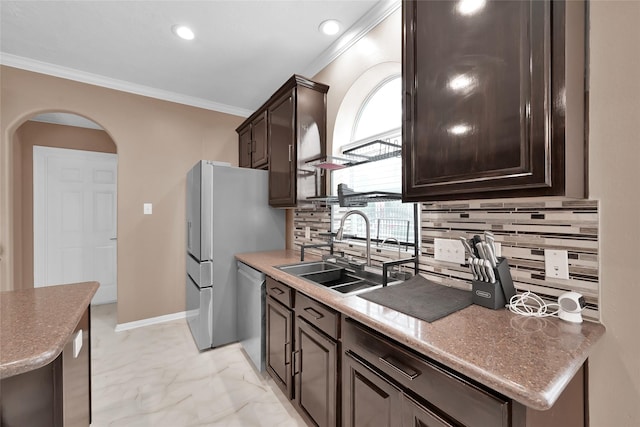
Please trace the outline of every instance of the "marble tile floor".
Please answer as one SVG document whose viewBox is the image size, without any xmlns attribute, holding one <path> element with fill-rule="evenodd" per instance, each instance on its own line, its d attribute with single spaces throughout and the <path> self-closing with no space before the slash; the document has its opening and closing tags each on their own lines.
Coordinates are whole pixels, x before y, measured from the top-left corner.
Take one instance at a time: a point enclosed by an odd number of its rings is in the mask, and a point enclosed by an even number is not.
<svg viewBox="0 0 640 427">
<path fill-rule="evenodd" d="M 93 427 L 121 426 L 135 427 L 242 426 L 305 426 L 304 422 L 269 377 L 256 371 L 238 343 L 199 353 L 184 319 L 116 333 L 116 304 L 92 306 L 92 381 Z"/>
</svg>

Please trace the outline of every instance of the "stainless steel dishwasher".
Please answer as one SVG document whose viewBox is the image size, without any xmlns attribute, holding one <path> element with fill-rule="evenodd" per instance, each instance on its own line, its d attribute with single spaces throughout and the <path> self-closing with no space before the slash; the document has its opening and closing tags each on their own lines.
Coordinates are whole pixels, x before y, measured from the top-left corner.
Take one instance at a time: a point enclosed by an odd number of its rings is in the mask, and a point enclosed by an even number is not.
<svg viewBox="0 0 640 427">
<path fill-rule="evenodd" d="M 239 341 L 257 369 L 261 372 L 265 372 L 265 317 L 266 287 L 265 283 L 266 279 L 263 273 L 250 267 L 243 263 L 237 262 L 237 329 Z"/>
</svg>

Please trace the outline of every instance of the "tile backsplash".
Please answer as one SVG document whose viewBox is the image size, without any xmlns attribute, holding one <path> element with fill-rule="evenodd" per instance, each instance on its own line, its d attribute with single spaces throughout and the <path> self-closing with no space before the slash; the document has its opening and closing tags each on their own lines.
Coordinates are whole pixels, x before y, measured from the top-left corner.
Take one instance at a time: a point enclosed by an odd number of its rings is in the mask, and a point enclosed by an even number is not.
<svg viewBox="0 0 640 427">
<path fill-rule="evenodd" d="M 590 319 L 599 320 L 598 202 L 593 200 L 580 200 L 553 198 L 482 200 L 477 201 L 425 203 L 421 205 L 420 220 L 421 245 L 420 270 L 424 276 L 435 282 L 470 290 L 472 276 L 466 266 L 434 260 L 434 238 L 456 239 L 460 236 L 471 237 L 486 230 L 492 231 L 502 249 L 502 255 L 508 259 L 514 284 L 519 291 L 530 290 L 550 301 L 555 302 L 560 294 L 567 291 L 576 291 L 585 296 L 587 307 L 582 315 Z M 331 229 L 330 207 L 296 208 L 294 222 L 294 243 L 298 249 L 301 244 L 325 242 L 328 238 L 318 235 Z M 569 259 L 569 280 L 545 278 L 544 249 L 567 250 Z M 375 266 L 383 260 L 398 258 L 397 248 L 390 244 L 381 249 L 372 244 L 372 259 Z M 364 260 L 365 250 L 362 244 L 336 243 L 336 250 Z M 308 249 L 310 253 L 322 254 L 328 252 L 321 249 Z M 309 239 L 304 235 L 309 226 Z M 412 254 L 403 253 L 402 258 Z"/>
<path fill-rule="evenodd" d="M 425 277 L 446 285 L 469 289 L 472 277 L 467 267 L 434 260 L 434 238 L 456 239 L 460 236 L 471 237 L 475 234 L 481 235 L 484 230 L 492 231 L 502 248 L 502 255 L 508 259 L 516 290 L 530 290 L 550 301 L 555 302 L 560 294 L 567 291 L 575 291 L 583 294 L 588 305 L 582 315 L 599 321 L 598 222 L 598 202 L 591 200 L 574 200 L 554 198 L 538 198 L 534 199 L 514 199 L 432 203 L 421 205 L 421 247 L 420 268 Z M 568 250 L 569 263 L 569 280 L 545 278 L 544 249 Z"/>
</svg>

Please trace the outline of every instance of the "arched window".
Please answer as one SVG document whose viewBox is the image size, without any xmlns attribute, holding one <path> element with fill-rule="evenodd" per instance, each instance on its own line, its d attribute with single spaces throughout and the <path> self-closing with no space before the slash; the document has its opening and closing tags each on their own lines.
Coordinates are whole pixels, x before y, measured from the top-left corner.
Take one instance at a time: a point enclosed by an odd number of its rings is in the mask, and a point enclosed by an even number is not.
<svg viewBox="0 0 640 427">
<path fill-rule="evenodd" d="M 400 76 L 393 76 L 383 81 L 370 93 L 361 106 L 358 112 L 356 120 L 353 127 L 352 138 L 352 142 L 356 142 L 379 134 L 384 134 L 394 131 L 400 132 L 402 113 L 401 80 Z"/>
<path fill-rule="evenodd" d="M 345 155 L 351 158 L 359 156 L 385 157 L 385 154 L 392 153 L 390 157 L 333 171 L 332 176 L 333 194 L 338 194 L 338 184 L 345 184 L 351 189 L 357 192 L 382 192 L 401 193 L 402 171 L 400 148 L 401 144 L 402 106 L 401 77 L 396 74 L 382 80 L 371 91 L 361 104 L 353 124 L 350 141 L 334 149 L 335 156 Z M 404 243 L 414 243 L 413 226 L 413 204 L 403 204 L 399 201 L 386 201 L 384 202 L 371 202 L 365 207 L 356 207 L 366 213 L 370 220 L 371 236 L 379 242 L 392 238 Z M 351 208 L 334 206 L 333 211 L 333 230 L 337 230 L 342 216 Z M 351 233 L 363 237 L 366 232 L 363 221 L 357 221 L 352 224 L 356 229 L 349 227 Z"/>
</svg>

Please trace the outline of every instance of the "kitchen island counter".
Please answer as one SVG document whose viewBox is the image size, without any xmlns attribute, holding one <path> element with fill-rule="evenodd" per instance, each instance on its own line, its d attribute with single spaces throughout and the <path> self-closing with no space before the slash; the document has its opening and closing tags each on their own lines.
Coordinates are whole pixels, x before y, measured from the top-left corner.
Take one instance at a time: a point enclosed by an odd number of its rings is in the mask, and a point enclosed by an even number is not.
<svg viewBox="0 0 640 427">
<path fill-rule="evenodd" d="M 236 254 L 237 259 L 313 298 L 402 344 L 510 398 L 534 410 L 546 410 L 552 407 L 574 376 L 586 361 L 598 339 L 605 333 L 605 328 L 600 324 L 589 322 L 574 324 L 554 318 L 529 318 L 516 315 L 505 309 L 493 310 L 476 305 L 471 306 L 431 323 L 423 321 L 353 295 L 344 295 L 281 271 L 276 267 L 300 262 L 299 253 L 292 250 Z M 309 255 L 306 260 L 310 262 L 319 258 Z"/>
<path fill-rule="evenodd" d="M 0 378 L 6 378 L 40 368 L 54 361 L 61 353 L 90 304 L 92 298 L 100 285 L 96 282 L 82 283 L 0 292 Z"/>
</svg>

